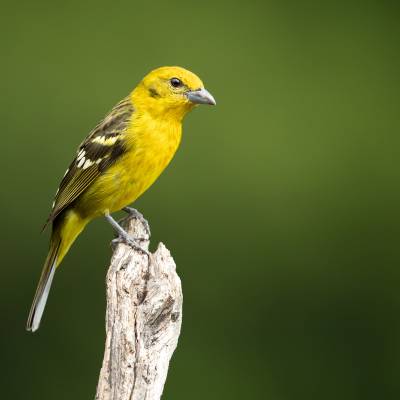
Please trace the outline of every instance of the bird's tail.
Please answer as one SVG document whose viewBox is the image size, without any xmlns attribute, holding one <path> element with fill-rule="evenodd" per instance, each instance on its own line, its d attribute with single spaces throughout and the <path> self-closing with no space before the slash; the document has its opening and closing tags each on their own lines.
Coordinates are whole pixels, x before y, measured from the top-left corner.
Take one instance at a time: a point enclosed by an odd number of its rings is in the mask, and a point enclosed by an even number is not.
<svg viewBox="0 0 400 400">
<path fill-rule="evenodd" d="M 60 215 L 53 225 L 53 230 L 50 241 L 50 248 L 43 268 L 30 311 L 26 327 L 27 331 L 36 331 L 39 327 L 53 279 L 57 266 L 59 265 L 72 244 L 83 229 L 87 222 L 73 211 L 69 210 L 64 215 Z"/>
</svg>

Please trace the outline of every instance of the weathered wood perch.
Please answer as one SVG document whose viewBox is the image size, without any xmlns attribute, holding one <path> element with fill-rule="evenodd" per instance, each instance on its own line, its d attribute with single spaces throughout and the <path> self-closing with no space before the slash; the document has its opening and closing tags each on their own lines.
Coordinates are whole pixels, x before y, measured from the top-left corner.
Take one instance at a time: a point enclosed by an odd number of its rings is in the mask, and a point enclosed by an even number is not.
<svg viewBox="0 0 400 400">
<path fill-rule="evenodd" d="M 180 279 L 176 273 L 176 267 L 173 259 L 164 245 L 160 243 L 155 253 L 150 257 L 124 244 L 118 244 L 114 250 L 107 276 L 106 340 L 104 357 L 97 388 L 96 400 L 157 400 L 161 397 L 168 370 L 169 362 L 177 345 L 182 319 L 182 292 Z M 122 222 L 125 228 L 134 238 L 141 238 L 140 245 L 147 250 L 150 238 L 141 222 L 130 215 Z"/>
</svg>

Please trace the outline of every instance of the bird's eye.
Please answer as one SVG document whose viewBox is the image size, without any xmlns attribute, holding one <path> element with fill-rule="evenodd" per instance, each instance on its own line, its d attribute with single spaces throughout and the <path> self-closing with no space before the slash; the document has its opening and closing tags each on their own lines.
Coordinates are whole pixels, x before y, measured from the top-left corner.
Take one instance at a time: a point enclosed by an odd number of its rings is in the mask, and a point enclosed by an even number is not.
<svg viewBox="0 0 400 400">
<path fill-rule="evenodd" d="M 183 84 L 181 80 L 177 78 L 172 78 L 170 81 L 171 85 L 176 88 L 181 87 Z"/>
</svg>

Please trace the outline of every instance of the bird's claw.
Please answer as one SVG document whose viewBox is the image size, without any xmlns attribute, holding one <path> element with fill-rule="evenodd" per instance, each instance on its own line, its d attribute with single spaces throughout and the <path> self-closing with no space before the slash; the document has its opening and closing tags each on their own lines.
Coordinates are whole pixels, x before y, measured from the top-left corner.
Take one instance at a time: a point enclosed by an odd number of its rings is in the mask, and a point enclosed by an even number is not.
<svg viewBox="0 0 400 400">
<path fill-rule="evenodd" d="M 134 208 L 130 207 L 125 207 L 124 206 L 123 211 L 127 212 L 127 213 L 140 221 L 143 225 L 145 230 L 149 237 L 150 239 L 151 233 L 150 227 L 148 222 L 140 212 Z"/>
<path fill-rule="evenodd" d="M 118 236 L 118 237 L 112 240 L 111 243 L 112 248 L 115 249 L 117 245 L 122 243 L 127 245 L 129 246 L 136 251 L 141 253 L 145 255 L 150 259 L 150 257 L 151 253 L 145 249 L 140 246 L 136 241 L 131 238 Z"/>
<path fill-rule="evenodd" d="M 111 244 L 114 250 L 118 243 L 123 243 L 129 246 L 138 252 L 147 255 L 150 262 L 151 257 L 151 253 L 145 249 L 142 248 L 138 242 L 139 241 L 148 241 L 148 239 L 133 238 L 117 223 L 109 213 L 105 213 L 105 217 L 111 225 L 118 236 L 116 239 L 112 240 Z M 136 218 L 140 218 L 136 214 Z M 136 210 L 135 209 L 136 213 L 138 213 Z"/>
</svg>

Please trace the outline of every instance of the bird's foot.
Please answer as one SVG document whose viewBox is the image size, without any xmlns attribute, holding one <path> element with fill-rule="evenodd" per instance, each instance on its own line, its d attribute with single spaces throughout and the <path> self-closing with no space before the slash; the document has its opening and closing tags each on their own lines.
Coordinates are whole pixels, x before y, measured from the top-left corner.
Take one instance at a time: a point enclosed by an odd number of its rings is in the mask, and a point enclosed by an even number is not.
<svg viewBox="0 0 400 400">
<path fill-rule="evenodd" d="M 136 251 L 145 255 L 150 259 L 151 255 L 151 253 L 145 249 L 140 246 L 135 240 L 130 237 L 129 236 L 125 237 L 118 236 L 118 237 L 112 240 L 111 243 L 113 250 L 116 246 L 121 243 L 125 244 L 129 246 Z"/>
<path fill-rule="evenodd" d="M 134 208 L 130 207 L 125 207 L 124 206 L 123 211 L 127 212 L 127 213 L 140 221 L 143 225 L 150 239 L 151 234 L 150 227 L 148 222 L 140 212 Z"/>
<path fill-rule="evenodd" d="M 151 253 L 145 249 L 140 246 L 137 241 L 142 239 L 134 239 L 114 220 L 110 214 L 105 214 L 105 217 L 110 224 L 118 235 L 117 239 L 112 240 L 112 246 L 115 247 L 118 243 L 123 243 L 128 245 L 137 251 L 148 256 L 149 260 L 150 260 Z"/>
</svg>

